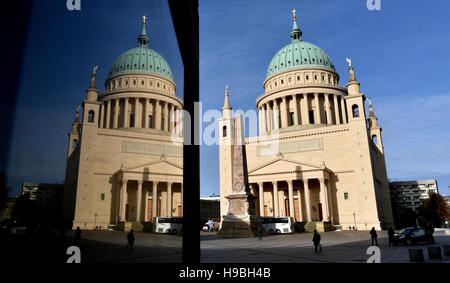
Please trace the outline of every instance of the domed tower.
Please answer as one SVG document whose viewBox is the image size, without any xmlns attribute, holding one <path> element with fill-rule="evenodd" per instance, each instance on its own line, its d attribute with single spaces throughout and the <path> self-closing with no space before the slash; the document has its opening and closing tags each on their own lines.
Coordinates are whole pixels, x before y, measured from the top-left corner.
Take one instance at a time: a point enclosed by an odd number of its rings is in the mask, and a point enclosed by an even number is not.
<svg viewBox="0 0 450 283">
<path fill-rule="evenodd" d="M 381 139 L 381 130 L 372 111 L 370 117 L 366 116 L 364 104 L 367 97 L 360 91 L 360 83 L 356 80 L 355 71 L 349 58 L 349 81 L 345 87 L 339 85 L 340 78 L 332 61 L 325 51 L 316 45 L 303 40 L 303 33 L 298 26 L 294 9 L 293 24 L 290 34 L 290 43 L 281 48 L 270 61 L 263 84 L 264 93 L 255 100 L 259 115 L 259 136 L 246 138 L 246 147 L 249 184 L 257 200 L 257 214 L 261 216 L 290 217 L 296 222 L 313 223 L 307 225 L 308 229 L 314 227 L 322 231 L 333 229 L 333 225 L 339 225 L 343 229 L 379 229 L 392 223 L 387 176 Z M 226 137 L 222 133 L 220 146 L 221 184 L 221 198 L 231 191 L 230 181 L 233 177 L 231 157 L 232 149 L 226 142 Z M 229 115 L 228 96 L 227 94 L 223 111 L 223 119 L 219 120 L 220 130 L 226 133 L 226 123 L 234 118 Z M 221 215 L 225 215 L 226 206 L 221 205 Z M 376 145 L 371 137 L 378 141 Z"/>
<path fill-rule="evenodd" d="M 116 229 L 125 230 L 131 227 L 136 230 L 144 228 L 145 223 L 154 221 L 156 216 L 182 216 L 182 182 L 183 178 L 182 123 L 181 111 L 183 107 L 183 100 L 176 96 L 176 87 L 171 69 L 166 60 L 157 52 L 149 47 L 149 38 L 146 31 L 146 17 L 143 16 L 142 31 L 138 38 L 138 46 L 125 52 L 114 62 L 105 81 L 105 90 L 101 93 L 96 87 L 96 66 L 93 71 L 90 84 L 82 103 L 83 115 L 78 118 L 79 106 L 70 132 L 64 195 L 64 220 L 70 228 L 79 226 L 90 229 L 115 225 Z"/>
<path fill-rule="evenodd" d="M 175 129 L 174 122 L 180 119 L 169 119 L 176 111 L 183 109 L 183 101 L 175 95 L 176 87 L 171 69 L 164 57 L 154 50 L 148 47 L 149 41 L 146 31 L 146 19 L 144 15 L 142 25 L 142 31 L 138 38 L 138 46 L 123 53 L 114 63 L 105 82 L 105 91 L 99 95 L 99 99 L 105 107 L 100 119 L 100 128 L 117 129 L 123 129 L 137 131 L 153 130 L 163 134 L 172 133 Z"/>
<path fill-rule="evenodd" d="M 347 123 L 344 97 L 347 93 L 346 89 L 338 85 L 339 81 L 339 75 L 336 71 L 333 63 L 327 54 L 319 47 L 302 39 L 303 34 L 297 23 L 294 9 L 293 27 L 290 34 L 291 42 L 279 50 L 270 62 L 263 85 L 265 93 L 257 98 L 256 105 L 260 113 L 260 135 L 269 133 L 273 130 L 279 129 L 281 133 L 289 129 L 311 128 L 334 124 Z"/>
</svg>

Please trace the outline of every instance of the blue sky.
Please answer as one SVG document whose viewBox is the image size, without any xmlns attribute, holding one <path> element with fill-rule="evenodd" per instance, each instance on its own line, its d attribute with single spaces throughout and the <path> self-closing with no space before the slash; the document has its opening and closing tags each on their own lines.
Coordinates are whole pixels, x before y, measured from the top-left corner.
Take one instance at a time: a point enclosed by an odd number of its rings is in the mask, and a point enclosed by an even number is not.
<svg viewBox="0 0 450 283">
<path fill-rule="evenodd" d="M 277 51 L 290 42 L 289 33 L 292 26 L 292 9 L 296 8 L 299 25 L 303 32 L 303 39 L 316 44 L 328 53 L 341 77 L 341 86 L 348 81 L 346 57 L 352 58 L 362 90 L 372 100 L 381 125 L 389 179 L 406 180 L 422 178 L 437 178 L 441 193 L 449 194 L 450 176 L 450 112 L 446 110 L 450 102 L 447 65 L 450 60 L 450 40 L 447 29 L 450 25 L 448 14 L 450 3 L 446 1 L 436 1 L 432 5 L 424 1 L 382 1 L 382 11 L 367 11 L 366 0 L 239 1 L 200 0 L 200 96 L 204 109 L 219 109 L 223 106 L 224 88 L 228 83 L 232 107 L 245 110 L 255 109 L 255 98 L 263 93 L 262 85 L 269 62 Z M 24 181 L 60 182 L 64 180 L 68 134 L 76 106 L 84 99 L 93 66 L 98 65 L 97 87 L 104 90 L 102 83 L 114 61 L 123 52 L 136 46 L 136 39 L 140 31 L 140 17 L 145 14 L 149 17 L 150 46 L 165 57 L 172 69 L 177 87 L 177 95 L 182 97 L 183 70 L 169 11 L 166 1 L 82 1 L 82 12 L 67 11 L 64 1 L 41 0 L 34 3 L 22 69 L 20 91 L 17 99 L 7 175 L 9 185 L 16 191 Z M 219 192 L 218 146 L 201 146 L 201 196 Z"/>
<path fill-rule="evenodd" d="M 296 8 L 299 27 L 303 30 L 303 40 L 316 44 L 329 55 L 341 77 L 340 84 L 345 85 L 348 81 L 348 67 L 345 57 L 351 57 L 356 71 L 356 76 L 361 85 L 361 91 L 371 98 L 380 124 L 383 128 L 382 135 L 386 158 L 388 177 L 393 180 L 437 179 L 440 192 L 449 195 L 450 177 L 450 113 L 448 109 L 450 98 L 448 67 L 450 60 L 450 39 L 448 35 L 450 2 L 446 1 L 396 1 L 381 0 L 381 11 L 368 11 L 365 0 L 335 1 L 331 0 L 273 1 L 201 0 L 199 9 L 200 19 L 200 96 L 204 109 L 220 109 L 223 105 L 225 84 L 229 84 L 230 102 L 233 109 L 256 110 L 255 99 L 264 92 L 262 86 L 268 64 L 277 51 L 290 42 L 289 34 L 292 27 L 292 9 Z M 213 193 L 219 193 L 219 155 L 217 146 L 201 146 L 201 196 L 208 196 Z"/>
<path fill-rule="evenodd" d="M 127 1 L 123 0 L 111 1 L 81 1 L 81 11 L 67 11 L 66 1 L 39 0 L 34 1 L 22 68 L 19 93 L 17 98 L 7 174 L 8 184 L 13 190 L 13 194 L 18 192 L 22 183 L 27 181 L 36 182 L 52 182 L 63 183 L 65 176 L 68 136 L 74 118 L 76 106 L 85 98 L 85 91 L 89 86 L 92 69 L 95 65 L 99 66 L 97 73 L 97 88 L 101 91 L 105 90 L 103 83 L 115 60 L 125 51 L 137 46 L 137 39 L 142 29 L 141 23 L 143 14 L 148 17 L 147 33 L 150 38 L 149 47 L 159 52 L 168 62 L 171 67 L 177 87 L 177 95 L 183 98 L 183 67 L 168 5 L 166 0 L 138 1 Z"/>
</svg>

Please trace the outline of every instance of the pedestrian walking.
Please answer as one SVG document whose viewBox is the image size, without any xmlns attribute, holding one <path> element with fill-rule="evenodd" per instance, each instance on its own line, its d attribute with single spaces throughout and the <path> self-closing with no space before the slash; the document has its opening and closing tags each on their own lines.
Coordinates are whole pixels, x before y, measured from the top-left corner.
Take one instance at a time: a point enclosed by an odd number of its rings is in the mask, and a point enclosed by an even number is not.
<svg viewBox="0 0 450 283">
<path fill-rule="evenodd" d="M 373 226 L 370 232 L 372 242 L 372 246 L 374 245 L 378 246 L 377 239 L 377 233 L 374 227 Z"/>
<path fill-rule="evenodd" d="M 395 232 L 392 226 L 388 229 L 389 247 L 390 246 L 392 245 L 390 244 L 396 244 L 394 243 L 395 237 L 394 239 Z"/>
<path fill-rule="evenodd" d="M 129 233 L 127 235 L 127 240 L 128 242 L 127 246 L 127 250 L 133 251 L 133 247 L 135 240 L 135 238 L 134 233 L 132 228 Z"/>
<path fill-rule="evenodd" d="M 318 233 L 316 229 L 314 229 L 314 233 L 313 238 L 312 240 L 315 248 L 314 251 L 317 252 L 317 248 L 319 248 L 319 251 L 322 251 L 322 247 L 320 243 L 321 239 L 321 237 L 319 233 Z"/>
<path fill-rule="evenodd" d="M 260 226 L 258 229 L 258 240 L 262 240 L 262 232 L 263 234 L 262 229 Z"/>
<path fill-rule="evenodd" d="M 75 239 L 77 244 L 79 244 L 81 241 L 81 232 L 82 232 L 79 226 L 77 226 L 75 233 Z"/>
</svg>

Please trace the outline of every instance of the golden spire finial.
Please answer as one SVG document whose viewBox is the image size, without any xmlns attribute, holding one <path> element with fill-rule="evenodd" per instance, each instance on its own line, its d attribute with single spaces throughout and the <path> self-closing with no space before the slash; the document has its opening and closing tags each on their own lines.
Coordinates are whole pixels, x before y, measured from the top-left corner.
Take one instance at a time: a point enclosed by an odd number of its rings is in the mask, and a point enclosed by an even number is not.
<svg viewBox="0 0 450 283">
<path fill-rule="evenodd" d="M 143 22 L 143 26 L 147 25 L 146 24 L 146 20 L 148 18 L 144 15 L 142 18 Z"/>
<path fill-rule="evenodd" d="M 293 20 L 296 21 L 296 10 L 294 9 L 292 10 L 293 16 Z"/>
<path fill-rule="evenodd" d="M 228 83 L 225 88 L 225 95 L 228 96 Z"/>
</svg>

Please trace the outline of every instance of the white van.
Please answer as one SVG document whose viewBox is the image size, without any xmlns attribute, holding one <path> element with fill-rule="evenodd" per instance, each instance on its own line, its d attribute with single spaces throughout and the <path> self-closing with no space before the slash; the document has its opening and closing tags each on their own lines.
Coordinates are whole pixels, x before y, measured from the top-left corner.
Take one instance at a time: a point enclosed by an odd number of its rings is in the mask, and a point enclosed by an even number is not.
<svg viewBox="0 0 450 283">
<path fill-rule="evenodd" d="M 176 234 L 181 232 L 182 230 L 183 221 L 183 217 L 179 217 L 176 216 L 172 217 L 156 217 L 155 227 L 154 232 L 159 233 L 172 234 Z"/>
<path fill-rule="evenodd" d="M 292 222 L 291 217 L 281 217 L 263 216 L 265 217 L 261 217 L 262 221 L 262 225 L 263 229 L 269 233 L 271 235 L 276 234 L 280 235 L 278 234 L 292 233 L 293 231 L 293 226 Z"/>
</svg>

